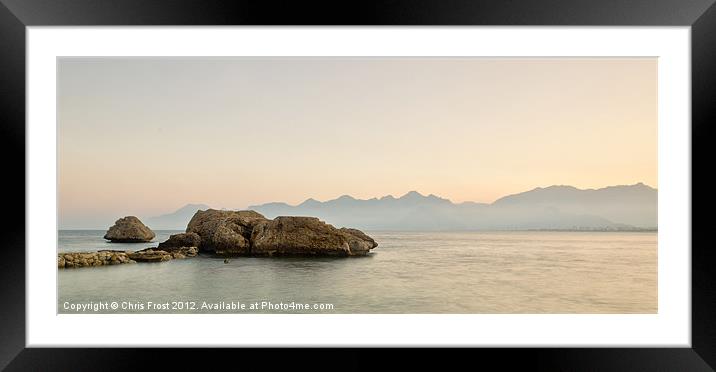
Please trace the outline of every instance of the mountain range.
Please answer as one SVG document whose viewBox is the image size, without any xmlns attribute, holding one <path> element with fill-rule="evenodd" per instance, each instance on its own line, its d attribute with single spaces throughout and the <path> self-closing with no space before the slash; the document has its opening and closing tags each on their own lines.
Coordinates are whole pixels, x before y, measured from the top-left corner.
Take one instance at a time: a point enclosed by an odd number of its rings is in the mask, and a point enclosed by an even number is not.
<svg viewBox="0 0 716 372">
<path fill-rule="evenodd" d="M 188 223 L 195 213 L 199 210 L 205 210 L 211 208 L 207 205 L 203 204 L 188 204 L 174 212 L 154 217 L 149 217 L 143 220 L 144 223 L 151 228 L 157 230 L 182 230 L 186 229 Z"/>
<path fill-rule="evenodd" d="M 520 230 L 546 229 L 567 230 L 627 230 L 656 229 L 658 225 L 657 213 L 658 190 L 642 183 L 614 186 L 597 189 L 580 189 L 570 186 L 558 185 L 535 189 L 501 198 L 492 203 L 480 203 L 472 202 L 454 203 L 449 200 L 432 194 L 426 195 L 411 191 L 397 198 L 391 195 L 368 199 L 357 199 L 347 195 L 323 202 L 311 198 L 298 205 L 276 202 L 250 206 L 247 208 L 260 212 L 270 219 L 281 215 L 314 216 L 338 227 L 347 226 L 368 230 Z M 209 207 L 202 204 L 189 204 L 172 213 L 146 219 L 146 224 L 154 229 L 184 229 L 194 213 Z"/>
</svg>

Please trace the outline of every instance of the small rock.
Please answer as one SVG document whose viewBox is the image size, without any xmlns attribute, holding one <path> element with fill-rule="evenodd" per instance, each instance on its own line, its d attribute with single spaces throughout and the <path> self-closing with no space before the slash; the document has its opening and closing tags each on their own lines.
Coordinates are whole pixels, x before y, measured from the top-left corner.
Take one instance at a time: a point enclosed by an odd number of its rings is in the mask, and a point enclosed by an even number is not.
<svg viewBox="0 0 716 372">
<path fill-rule="evenodd" d="M 118 219 L 113 226 L 111 226 L 103 238 L 114 242 L 132 243 L 141 242 L 149 242 L 155 237 L 155 233 L 145 225 L 135 216 L 129 216 Z"/>
</svg>

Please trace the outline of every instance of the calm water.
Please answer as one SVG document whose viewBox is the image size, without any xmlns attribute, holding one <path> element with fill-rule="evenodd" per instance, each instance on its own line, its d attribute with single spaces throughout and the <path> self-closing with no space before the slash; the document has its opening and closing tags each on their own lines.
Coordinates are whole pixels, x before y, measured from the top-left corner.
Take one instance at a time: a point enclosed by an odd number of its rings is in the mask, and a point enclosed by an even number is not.
<svg viewBox="0 0 716 372">
<path fill-rule="evenodd" d="M 333 313 L 657 313 L 657 233 L 651 232 L 371 232 L 371 236 L 380 244 L 369 257 L 343 258 L 234 258 L 226 265 L 222 258 L 202 257 L 164 262 L 59 270 L 58 312 L 75 313 L 64 306 L 116 302 L 119 308 L 84 312 L 201 313 L 241 312 L 302 313 L 326 312 Z M 59 231 L 59 251 L 92 251 L 100 249 L 141 249 L 165 240 L 172 231 L 158 231 L 154 243 L 138 244 L 105 243 L 102 238 L 104 231 Z M 272 306 L 293 303 L 300 307 L 267 309 L 269 302 Z M 201 309 L 204 303 L 219 306 L 221 310 Z M 251 310 L 250 305 L 263 302 L 264 310 Z M 230 310 L 237 302 L 246 306 L 243 310 Z M 303 304 L 320 309 L 299 310 Z M 179 306 L 195 310 L 171 309 Z"/>
</svg>

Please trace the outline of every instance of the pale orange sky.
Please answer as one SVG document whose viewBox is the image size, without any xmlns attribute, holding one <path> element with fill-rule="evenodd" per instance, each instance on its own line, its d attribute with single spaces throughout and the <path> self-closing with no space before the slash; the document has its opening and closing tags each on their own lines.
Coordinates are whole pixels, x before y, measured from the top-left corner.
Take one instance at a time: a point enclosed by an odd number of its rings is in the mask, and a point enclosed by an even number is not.
<svg viewBox="0 0 716 372">
<path fill-rule="evenodd" d="M 592 188 L 641 182 L 657 188 L 657 59 L 648 58 L 281 58 L 66 58 L 58 60 L 58 113 L 60 226 L 77 227 L 88 221 L 132 215 L 147 216 L 170 212 L 188 203 L 204 203 L 213 207 L 239 208 L 277 200 L 297 204 L 310 197 L 323 201 L 347 194 L 360 198 L 400 195 L 412 190 L 460 201 L 491 202 L 504 195 L 555 184 Z"/>
</svg>

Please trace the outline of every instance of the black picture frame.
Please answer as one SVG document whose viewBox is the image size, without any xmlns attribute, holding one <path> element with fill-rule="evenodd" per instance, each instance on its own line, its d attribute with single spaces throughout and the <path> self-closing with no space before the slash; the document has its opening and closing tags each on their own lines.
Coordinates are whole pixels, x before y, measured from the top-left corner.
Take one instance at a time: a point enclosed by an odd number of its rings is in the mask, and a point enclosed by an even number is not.
<svg viewBox="0 0 716 372">
<path fill-rule="evenodd" d="M 495 361 L 506 367 L 528 364 L 531 369 L 564 370 L 652 370 L 707 371 L 716 369 L 716 283 L 713 272 L 714 252 L 705 237 L 709 221 L 695 218 L 698 212 L 712 207 L 712 192 L 701 179 L 708 175 L 706 150 L 712 138 L 716 100 L 716 7 L 713 0 L 615 0 L 607 1 L 573 0 L 508 1 L 502 0 L 416 0 L 309 2 L 181 0 L 0 0 L 0 127 L 3 140 L 6 200 L 18 203 L 8 209 L 0 267 L 0 367 L 15 371 L 80 370 L 135 370 L 157 363 L 165 370 L 186 367 L 197 362 L 205 368 L 226 362 L 227 355 L 240 360 L 240 368 L 295 367 L 306 361 L 324 365 L 327 356 L 323 350 L 242 350 L 240 357 L 237 350 L 129 349 L 59 349 L 25 348 L 25 205 L 21 200 L 26 198 L 25 167 L 25 48 L 26 26 L 144 25 L 387 25 L 445 26 L 450 25 L 546 25 L 691 26 L 692 120 L 692 201 L 692 236 L 692 257 L 692 348 L 628 348 L 464 349 L 457 359 L 431 359 L 425 351 L 408 356 L 404 350 L 335 350 L 330 357 L 341 363 L 340 369 L 384 367 L 401 368 L 411 361 L 424 367 L 432 365 L 445 367 L 457 360 L 476 366 Z"/>
</svg>

